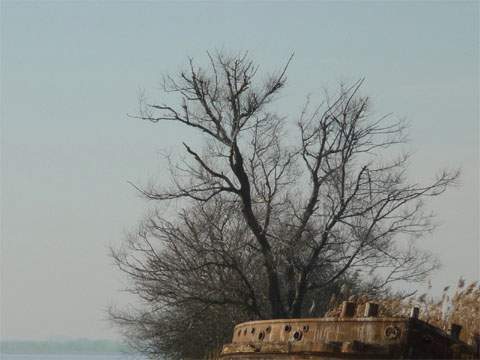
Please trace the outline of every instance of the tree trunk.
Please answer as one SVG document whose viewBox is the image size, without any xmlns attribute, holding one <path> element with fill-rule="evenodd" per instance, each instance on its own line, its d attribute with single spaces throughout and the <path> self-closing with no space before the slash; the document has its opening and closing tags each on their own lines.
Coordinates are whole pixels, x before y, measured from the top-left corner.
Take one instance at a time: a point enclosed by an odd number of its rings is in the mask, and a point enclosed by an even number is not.
<svg viewBox="0 0 480 360">
<path fill-rule="evenodd" d="M 307 289 L 307 277 L 305 272 L 302 272 L 298 286 L 296 295 L 295 300 L 292 307 L 291 316 L 293 318 L 298 318 L 302 316 L 302 308 L 305 296 Z"/>
</svg>

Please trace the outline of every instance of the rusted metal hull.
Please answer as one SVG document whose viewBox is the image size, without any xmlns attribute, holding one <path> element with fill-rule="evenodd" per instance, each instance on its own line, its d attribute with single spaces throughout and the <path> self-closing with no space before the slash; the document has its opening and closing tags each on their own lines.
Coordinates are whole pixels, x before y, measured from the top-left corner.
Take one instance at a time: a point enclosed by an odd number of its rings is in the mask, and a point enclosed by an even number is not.
<svg viewBox="0 0 480 360">
<path fill-rule="evenodd" d="M 414 318 L 379 318 L 375 317 L 355 318 L 324 318 L 253 321 L 240 324 L 235 327 L 232 343 L 224 346 L 221 356 L 222 360 L 295 359 L 428 359 L 474 359 L 478 357 L 473 348 L 453 338 L 449 335 L 434 327 Z"/>
</svg>

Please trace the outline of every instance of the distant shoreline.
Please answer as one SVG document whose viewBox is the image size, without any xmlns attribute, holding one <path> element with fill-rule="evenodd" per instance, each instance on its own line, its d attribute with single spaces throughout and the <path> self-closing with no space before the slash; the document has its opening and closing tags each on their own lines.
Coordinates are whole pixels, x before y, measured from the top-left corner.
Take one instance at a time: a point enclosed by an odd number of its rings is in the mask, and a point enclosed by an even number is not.
<svg viewBox="0 0 480 360">
<path fill-rule="evenodd" d="M 5 354 L 104 354 L 111 353 L 109 354 L 121 353 L 130 354 L 134 352 L 129 346 L 122 343 L 110 340 L 98 340 L 79 339 L 75 340 L 55 341 L 30 341 L 24 340 L 4 341 L 0 341 L 0 353 Z"/>
</svg>

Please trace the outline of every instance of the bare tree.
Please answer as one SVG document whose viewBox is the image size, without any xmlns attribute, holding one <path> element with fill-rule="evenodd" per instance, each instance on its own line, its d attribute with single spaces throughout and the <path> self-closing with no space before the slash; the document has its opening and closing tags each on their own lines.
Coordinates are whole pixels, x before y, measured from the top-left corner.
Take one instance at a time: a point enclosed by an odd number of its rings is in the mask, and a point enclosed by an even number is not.
<svg viewBox="0 0 480 360">
<path fill-rule="evenodd" d="M 268 281 L 262 268 L 262 256 L 255 248 L 255 242 L 244 220 L 238 203 L 225 201 L 221 196 L 206 202 L 200 202 L 191 207 L 182 210 L 175 222 L 166 220 L 160 211 L 155 211 L 145 218 L 138 230 L 127 239 L 124 248 L 113 250 L 113 256 L 118 266 L 134 281 L 130 290 L 142 300 L 142 305 L 135 309 L 111 309 L 111 318 L 122 328 L 131 344 L 142 353 L 156 357 L 180 359 L 198 359 L 217 349 L 231 338 L 231 331 L 236 322 L 269 317 L 270 311 L 266 289 Z M 327 304 L 334 293 L 339 298 L 372 289 L 371 285 L 363 286 L 361 279 L 350 278 L 348 274 L 344 274 L 334 283 L 322 289 L 321 294 L 313 293 L 309 295 L 310 305 L 306 316 L 321 316 L 328 308 Z M 348 285 L 348 292 L 339 292 Z"/>
<path fill-rule="evenodd" d="M 355 273 L 369 278 L 372 290 L 380 291 L 396 280 L 419 281 L 437 265 L 429 255 L 414 248 L 410 240 L 418 237 L 433 229 L 432 216 L 424 211 L 424 199 L 442 194 L 457 178 L 459 172 L 441 171 L 429 184 L 409 183 L 407 176 L 409 155 L 394 150 L 406 142 L 405 123 L 390 116 L 375 117 L 370 111 L 368 98 L 360 94 L 361 80 L 350 86 L 341 86 L 333 96 L 326 94 L 323 102 L 314 106 L 308 102 L 296 121 L 288 121 L 272 109 L 272 103 L 285 85 L 288 65 L 262 81 L 258 80 L 258 67 L 247 55 L 233 56 L 208 53 L 209 65 L 201 68 L 190 59 L 188 69 L 175 77 L 166 76 L 163 83 L 165 92 L 178 97 L 177 104 L 151 103 L 142 98 L 139 118 L 153 122 L 174 122 L 196 130 L 205 140 L 205 148 L 198 150 L 184 143 L 187 158 L 182 162 L 171 161 L 170 166 L 173 181 L 170 187 L 137 188 L 149 199 L 162 203 L 174 202 L 183 208 L 177 218 L 154 214 L 130 243 L 130 251 L 113 253 L 117 264 L 137 282 L 136 292 L 149 301 L 171 306 L 181 299 L 190 298 L 209 306 L 223 304 L 238 305 L 253 317 L 299 317 L 307 314 L 318 293 Z M 168 283 L 162 277 L 172 269 L 176 270 L 175 282 Z M 153 238 L 163 243 L 162 250 L 152 243 Z M 154 283 L 161 284 L 152 292 Z"/>
</svg>

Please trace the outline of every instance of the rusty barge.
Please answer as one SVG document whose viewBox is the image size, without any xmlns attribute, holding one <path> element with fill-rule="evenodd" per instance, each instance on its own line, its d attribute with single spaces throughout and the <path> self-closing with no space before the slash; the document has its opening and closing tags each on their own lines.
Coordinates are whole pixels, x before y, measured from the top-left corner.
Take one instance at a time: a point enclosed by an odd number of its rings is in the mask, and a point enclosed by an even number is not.
<svg viewBox="0 0 480 360">
<path fill-rule="evenodd" d="M 343 359 L 479 359 L 478 339 L 476 345 L 466 344 L 460 340 L 461 326 L 452 324 L 450 334 L 418 319 L 418 308 L 414 308 L 410 317 L 378 317 L 378 305 L 373 303 L 367 304 L 364 317 L 355 317 L 354 303 L 344 302 L 341 317 L 327 318 L 314 318 L 252 321 L 239 324 L 235 327 L 232 342 L 224 346 L 219 359 L 228 360 L 287 359 L 291 360 L 308 359 L 322 359 L 326 360 Z"/>
</svg>

